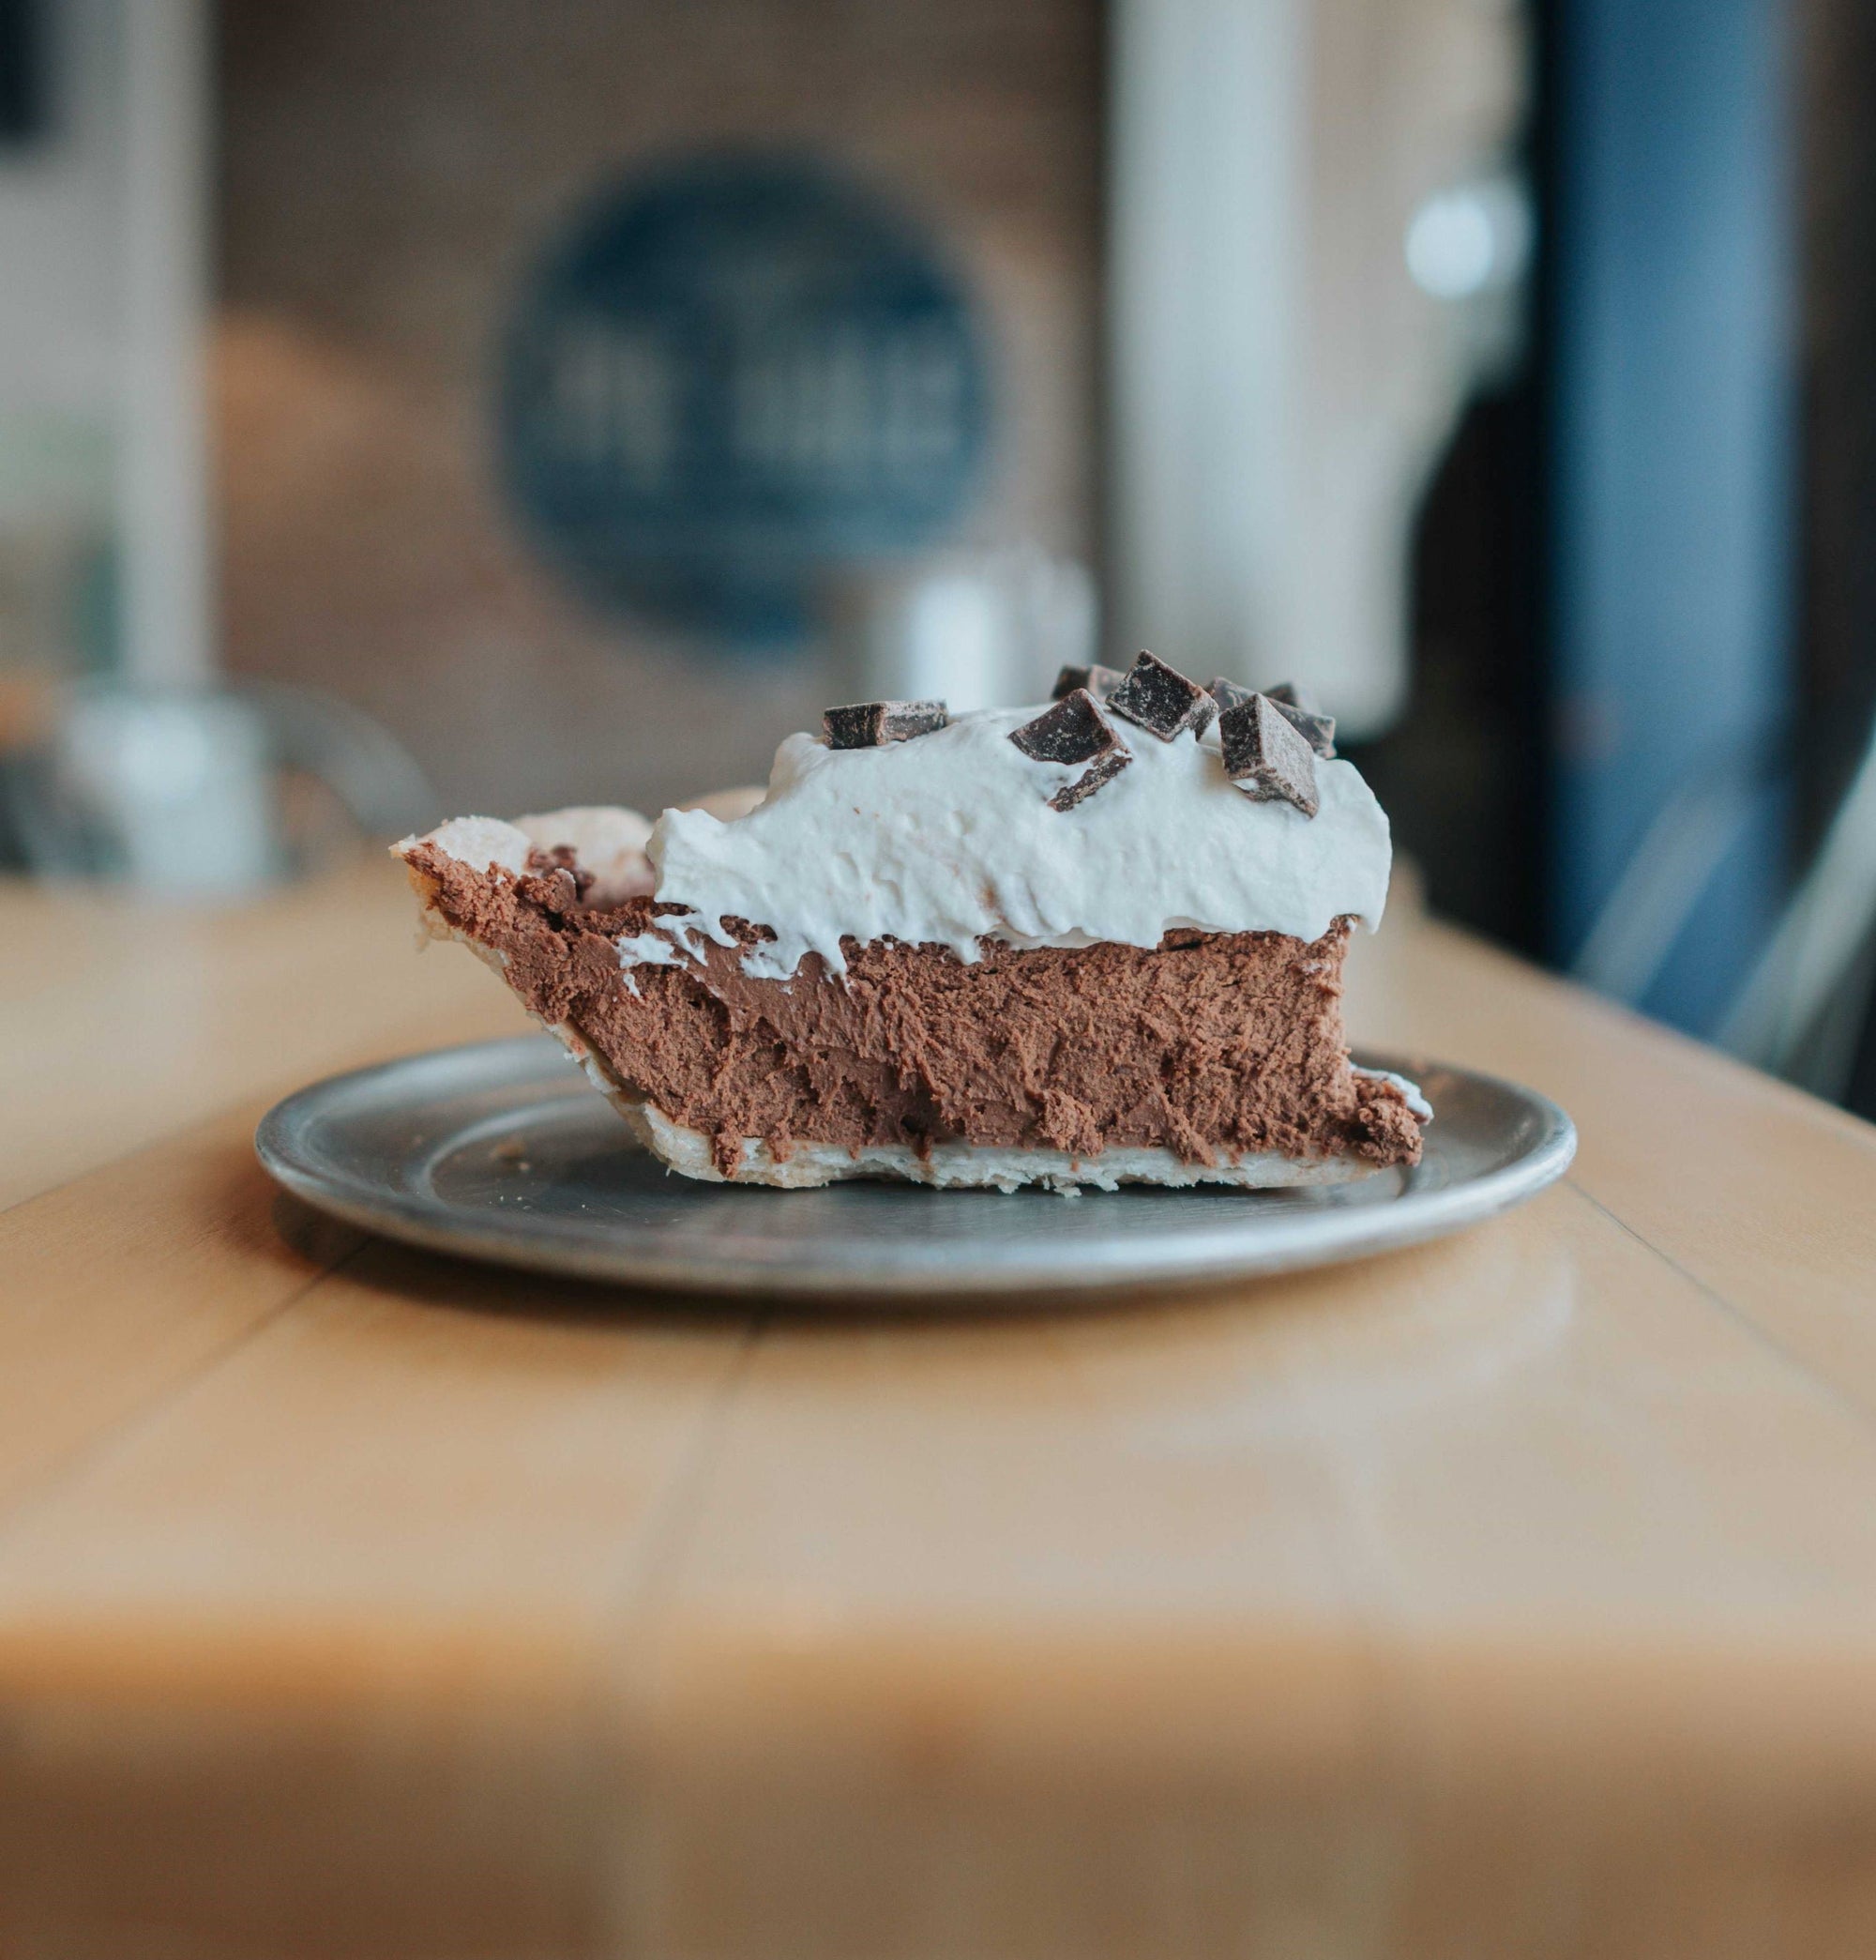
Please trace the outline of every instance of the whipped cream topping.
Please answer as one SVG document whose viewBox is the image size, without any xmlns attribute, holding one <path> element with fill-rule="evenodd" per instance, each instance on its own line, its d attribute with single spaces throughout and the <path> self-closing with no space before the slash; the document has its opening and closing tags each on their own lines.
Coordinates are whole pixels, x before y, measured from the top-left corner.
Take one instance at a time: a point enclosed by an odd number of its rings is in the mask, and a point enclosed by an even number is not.
<svg viewBox="0 0 1876 1960">
<path fill-rule="evenodd" d="M 1048 798 L 1086 766 L 1032 761 L 1006 738 L 1036 707 L 964 714 L 940 732 L 878 748 L 836 751 L 806 733 L 781 742 L 764 801 L 730 822 L 701 810 L 665 812 L 646 843 L 659 900 L 684 904 L 687 914 L 659 921 L 664 929 L 735 944 L 722 921 L 734 917 L 769 926 L 777 936 L 744 956 L 751 977 L 788 979 L 809 950 L 843 972 L 842 938 L 945 944 L 963 962 L 976 962 L 981 938 L 1026 947 L 1083 945 L 1103 940 L 1151 948 L 1172 927 L 1226 933 L 1271 931 L 1314 941 L 1344 914 L 1377 927 L 1384 910 L 1391 857 L 1388 822 L 1357 771 L 1345 760 L 1317 761 L 1321 811 L 1311 819 L 1285 801 L 1254 801 L 1224 776 L 1216 727 L 1164 742 L 1120 721 L 1113 725 L 1134 759 L 1115 779 L 1067 813 L 1051 809 Z"/>
<path fill-rule="evenodd" d="M 431 843 L 454 859 L 477 870 L 504 869 L 518 874 L 524 869 L 533 842 L 518 826 L 500 819 L 472 816 L 450 819 L 428 834 L 405 838 L 394 849 L 401 857 L 419 843 Z"/>
<path fill-rule="evenodd" d="M 401 856 L 418 841 L 431 843 L 450 857 L 477 870 L 500 867 L 519 875 L 525 868 L 531 848 L 571 847 L 581 867 L 595 878 L 588 898 L 595 904 L 613 904 L 653 890 L 654 874 L 644 849 L 653 826 L 638 811 L 609 807 L 578 807 L 520 817 L 512 823 L 478 816 L 451 819 L 422 839 L 407 838 L 395 848 Z"/>
</svg>

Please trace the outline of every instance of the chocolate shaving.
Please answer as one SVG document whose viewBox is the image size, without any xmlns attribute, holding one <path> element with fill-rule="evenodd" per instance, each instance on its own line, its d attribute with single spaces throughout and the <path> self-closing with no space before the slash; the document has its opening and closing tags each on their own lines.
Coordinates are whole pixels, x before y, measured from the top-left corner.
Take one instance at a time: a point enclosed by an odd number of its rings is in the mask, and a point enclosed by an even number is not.
<svg viewBox="0 0 1876 1960">
<path fill-rule="evenodd" d="M 1266 697 L 1276 703 L 1285 717 L 1320 757 L 1332 758 L 1336 752 L 1334 746 L 1335 720 L 1322 711 L 1316 699 L 1299 685 L 1286 682 L 1266 691 Z"/>
<path fill-rule="evenodd" d="M 1130 752 L 1124 746 L 1088 689 L 1075 688 L 1041 714 L 1010 733 L 1010 740 L 1025 754 L 1037 761 L 1060 763 L 1092 762 L 1092 766 L 1074 781 L 1061 787 L 1047 800 L 1058 812 L 1067 812 L 1118 775 L 1133 760 Z"/>
<path fill-rule="evenodd" d="M 1051 700 L 1060 700 L 1078 689 L 1084 689 L 1097 701 L 1104 700 L 1125 677 L 1122 671 L 1097 664 L 1084 666 L 1065 665 L 1060 669 L 1051 695 Z"/>
<path fill-rule="evenodd" d="M 1214 678 L 1208 690 L 1220 711 L 1242 705 L 1252 697 L 1254 691 L 1221 676 Z"/>
<path fill-rule="evenodd" d="M 878 701 L 830 707 L 824 712 L 823 722 L 830 746 L 838 751 L 882 746 L 913 738 L 945 728 L 949 721 L 946 704 L 941 700 L 918 701 Z"/>
<path fill-rule="evenodd" d="M 1042 713 L 1010 733 L 1009 739 L 1026 755 L 1040 762 L 1075 763 L 1089 761 L 1119 747 L 1118 739 L 1110 722 L 1087 689 L 1076 689 Z"/>
<path fill-rule="evenodd" d="M 1282 705 L 1263 695 L 1253 695 L 1249 701 L 1226 709 L 1220 717 L 1219 729 L 1226 774 L 1246 794 L 1258 800 L 1286 799 L 1312 819 L 1321 806 L 1314 755 L 1309 743 L 1286 718 Z"/>
<path fill-rule="evenodd" d="M 1203 731 L 1218 708 L 1207 691 L 1148 652 L 1142 651 L 1106 704 L 1107 707 L 1163 740 L 1169 741 L 1188 728 Z"/>
<path fill-rule="evenodd" d="M 1134 759 L 1129 751 L 1116 743 L 1114 747 L 1096 760 L 1081 776 L 1063 787 L 1048 799 L 1051 808 L 1063 813 L 1069 811 L 1118 775 Z"/>
</svg>

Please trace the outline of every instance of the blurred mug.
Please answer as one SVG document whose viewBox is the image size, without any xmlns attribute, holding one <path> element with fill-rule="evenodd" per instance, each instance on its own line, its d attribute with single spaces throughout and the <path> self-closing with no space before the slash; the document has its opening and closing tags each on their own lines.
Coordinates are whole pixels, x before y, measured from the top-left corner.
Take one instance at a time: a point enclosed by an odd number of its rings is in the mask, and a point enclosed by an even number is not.
<svg viewBox="0 0 1876 1960">
<path fill-rule="evenodd" d="M 433 797 L 415 763 L 375 722 L 341 703 L 289 689 L 159 690 L 101 686 L 76 692 L 39 752 L 11 761 L 4 778 L 5 813 L 28 872 L 42 877 L 100 877 L 127 882 L 152 892 L 209 899 L 241 895 L 282 879 L 319 855 L 316 839 L 283 816 L 280 772 L 296 769 L 317 781 L 348 817 L 353 834 L 393 834 L 433 818 Z"/>
<path fill-rule="evenodd" d="M 837 637 L 852 699 L 945 699 L 955 712 L 1044 699 L 1060 666 L 1086 663 L 1097 657 L 1097 610 L 1093 578 L 1084 566 L 1029 549 L 974 555 L 959 553 L 921 562 L 910 570 L 874 574 L 851 584 L 836 600 Z"/>
</svg>

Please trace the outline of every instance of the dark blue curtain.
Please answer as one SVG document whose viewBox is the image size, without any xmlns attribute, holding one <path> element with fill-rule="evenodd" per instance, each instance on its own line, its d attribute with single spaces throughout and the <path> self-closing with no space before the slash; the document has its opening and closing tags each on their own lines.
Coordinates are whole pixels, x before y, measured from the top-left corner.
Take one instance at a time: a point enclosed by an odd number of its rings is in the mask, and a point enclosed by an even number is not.
<svg viewBox="0 0 1876 1960">
<path fill-rule="evenodd" d="M 1691 782 L 1719 773 L 1757 786 L 1722 862 L 1642 1005 L 1689 1030 L 1708 1030 L 1765 935 L 1784 883 L 1784 801 L 1772 769 L 1792 694 L 1795 259 L 1786 10 L 1778 0 L 1559 0 L 1553 29 L 1554 171 L 1551 246 L 1555 770 L 1551 832 L 1554 951 L 1566 960 L 1581 943 L 1655 815 Z"/>
</svg>

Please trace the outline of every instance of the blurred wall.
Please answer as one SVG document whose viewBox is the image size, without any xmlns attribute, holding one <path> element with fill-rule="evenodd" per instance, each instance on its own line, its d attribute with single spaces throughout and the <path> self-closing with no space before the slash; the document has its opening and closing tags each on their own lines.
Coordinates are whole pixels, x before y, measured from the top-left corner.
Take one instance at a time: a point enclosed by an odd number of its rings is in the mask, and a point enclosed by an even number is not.
<svg viewBox="0 0 1876 1960">
<path fill-rule="evenodd" d="M 101 656 L 92 614 L 74 595 L 98 587 L 111 531 L 117 433 L 114 417 L 123 356 L 121 272 L 126 206 L 125 80 L 119 0 L 73 0 L 56 19 L 35 17 L 38 112 L 28 128 L 9 130 L 0 144 L 0 689 L 23 672 L 73 670 Z"/>
<path fill-rule="evenodd" d="M 0 743 L 8 739 L 7 682 L 90 669 L 166 684 L 198 681 L 213 664 L 207 570 L 204 375 L 206 0 L 63 0 L 0 15 L 0 59 L 21 77 L 0 134 Z"/>
<path fill-rule="evenodd" d="M 1024 542 L 1086 558 L 1094 538 L 1100 10 L 1095 0 L 222 0 L 219 57 L 220 192 L 219 386 L 224 633 L 234 670 L 335 689 L 383 717 L 413 746 L 451 806 L 505 812 L 573 800 L 663 801 L 710 784 L 764 775 L 773 742 L 840 691 L 840 660 L 824 648 L 788 657 L 704 650 L 668 631 L 597 616 L 561 589 L 519 539 L 491 470 L 493 344 L 532 256 L 596 182 L 634 161 L 714 143 L 802 144 L 855 170 L 923 215 L 963 265 L 991 327 L 998 421 L 990 481 L 957 539 L 968 548 Z"/>
</svg>

